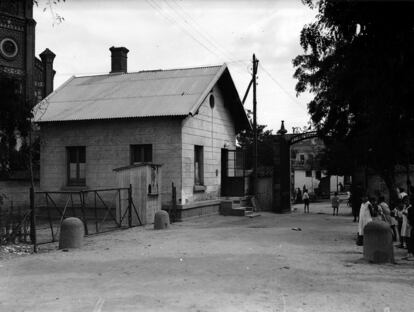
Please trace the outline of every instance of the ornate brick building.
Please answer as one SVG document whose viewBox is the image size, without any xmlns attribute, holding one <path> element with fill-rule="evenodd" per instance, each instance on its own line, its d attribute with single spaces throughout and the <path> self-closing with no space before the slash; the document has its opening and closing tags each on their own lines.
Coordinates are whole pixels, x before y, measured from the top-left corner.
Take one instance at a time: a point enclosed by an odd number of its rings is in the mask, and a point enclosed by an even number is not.
<svg viewBox="0 0 414 312">
<path fill-rule="evenodd" d="M 35 29 L 36 23 L 33 17 L 33 0 L 0 0 L 0 77 L 3 78 L 13 79 L 18 87 L 17 90 L 28 102 L 34 105 L 53 91 L 53 80 L 55 72 L 53 69 L 53 62 L 55 54 L 48 49 L 40 54 L 40 59 L 35 56 Z"/>
<path fill-rule="evenodd" d="M 53 91 L 53 81 L 55 72 L 53 69 L 53 62 L 56 55 L 48 49 L 41 53 L 39 59 L 35 55 L 35 31 L 36 23 L 33 17 L 33 0 L 0 0 L 0 79 L 8 80 L 12 80 L 15 87 L 15 92 L 27 103 L 33 106 Z M 28 199 L 29 175 L 28 171 L 12 168 L 12 172 L 6 180 L 0 180 L 0 192 L 8 196 L 4 201 L 4 207 L 10 207 L 11 204 L 15 207 L 28 207 Z"/>
</svg>

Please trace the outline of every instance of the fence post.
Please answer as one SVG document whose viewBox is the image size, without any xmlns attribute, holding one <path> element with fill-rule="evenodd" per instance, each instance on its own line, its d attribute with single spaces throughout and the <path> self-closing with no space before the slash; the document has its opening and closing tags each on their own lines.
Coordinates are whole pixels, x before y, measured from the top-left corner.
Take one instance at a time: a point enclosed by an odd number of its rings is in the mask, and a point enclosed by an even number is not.
<svg viewBox="0 0 414 312">
<path fill-rule="evenodd" d="M 33 250 L 36 254 L 37 252 L 37 248 L 36 229 L 36 224 L 35 205 L 35 195 L 33 187 L 30 187 L 30 204 L 31 218 L 30 235 L 33 246 Z"/>
<path fill-rule="evenodd" d="M 171 213 L 173 204 L 173 200 L 174 196 L 173 194 L 174 184 L 172 181 L 172 191 L 171 196 L 172 194 L 171 200 L 172 198 L 171 205 L 168 206 L 168 213 L 170 217 L 170 221 L 172 222 L 172 217 Z"/>
<path fill-rule="evenodd" d="M 55 239 L 54 235 L 53 222 L 52 217 L 51 215 L 49 206 L 48 201 L 48 196 L 46 192 L 45 194 L 45 198 L 46 206 L 48 217 L 49 225 L 51 230 L 52 240 L 54 243 Z"/>
<path fill-rule="evenodd" d="M 122 213 L 122 209 L 121 204 L 122 206 L 121 197 L 121 189 L 119 189 L 118 192 L 118 206 L 119 222 L 119 227 L 122 227 L 122 218 L 123 214 Z"/>
<path fill-rule="evenodd" d="M 82 191 L 80 191 L 79 196 L 80 196 L 81 208 L 83 217 L 83 221 L 84 225 L 85 235 L 86 235 L 90 234 L 88 232 L 87 220 L 86 211 L 85 197 L 85 193 Z"/>
<path fill-rule="evenodd" d="M 96 199 L 97 193 L 95 189 L 94 191 L 94 209 L 95 223 L 95 227 L 96 233 L 99 233 L 98 219 L 97 210 L 97 203 Z"/>
<path fill-rule="evenodd" d="M 128 191 L 128 226 L 131 227 L 132 227 L 132 185 L 130 184 Z"/>
<path fill-rule="evenodd" d="M 169 212 L 171 222 L 175 222 L 176 220 L 176 211 L 177 207 L 176 196 L 176 188 L 173 182 L 172 183 L 172 213 Z"/>
</svg>

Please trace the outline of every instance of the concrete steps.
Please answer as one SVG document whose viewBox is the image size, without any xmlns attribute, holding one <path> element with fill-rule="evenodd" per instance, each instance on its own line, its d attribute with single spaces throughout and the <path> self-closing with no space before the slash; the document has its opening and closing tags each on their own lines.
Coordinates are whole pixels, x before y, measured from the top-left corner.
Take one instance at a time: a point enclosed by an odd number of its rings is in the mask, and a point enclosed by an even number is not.
<svg viewBox="0 0 414 312">
<path fill-rule="evenodd" d="M 260 215 L 256 213 L 255 213 L 252 205 L 251 202 L 250 198 L 244 197 L 233 197 L 229 198 L 226 198 L 222 199 L 220 206 L 220 213 L 221 215 L 230 216 L 240 216 L 255 217 Z"/>
</svg>

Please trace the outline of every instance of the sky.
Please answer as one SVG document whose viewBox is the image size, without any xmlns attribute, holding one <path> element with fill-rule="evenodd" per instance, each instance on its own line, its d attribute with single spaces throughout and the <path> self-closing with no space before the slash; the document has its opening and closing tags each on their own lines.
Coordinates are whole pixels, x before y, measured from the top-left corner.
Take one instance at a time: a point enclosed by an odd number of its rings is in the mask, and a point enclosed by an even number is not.
<svg viewBox="0 0 414 312">
<path fill-rule="evenodd" d="M 296 81 L 293 77 L 294 70 L 292 59 L 303 51 L 299 43 L 300 31 L 304 25 L 314 20 L 315 12 L 302 4 L 300 0 L 119 0 L 68 0 L 45 10 L 47 0 L 41 0 L 34 12 L 36 23 L 36 55 L 48 48 L 56 54 L 54 65 L 56 71 L 55 82 L 55 89 L 73 75 L 78 76 L 109 73 L 111 64 L 109 47 L 114 46 L 123 46 L 129 49 L 128 60 L 128 71 L 133 72 L 144 70 L 182 68 L 223 64 L 227 64 L 240 96 L 242 99 L 251 78 L 253 52 L 259 61 L 257 86 L 258 122 L 276 131 L 280 128 L 281 120 L 285 120 L 285 125 L 290 133 L 293 127 L 304 127 L 308 122 L 307 104 L 311 98 L 311 94 L 304 94 L 296 97 L 295 87 Z M 252 109 L 251 91 L 245 103 L 245 109 Z M 56 13 L 64 18 L 63 22 L 57 23 Z"/>
</svg>

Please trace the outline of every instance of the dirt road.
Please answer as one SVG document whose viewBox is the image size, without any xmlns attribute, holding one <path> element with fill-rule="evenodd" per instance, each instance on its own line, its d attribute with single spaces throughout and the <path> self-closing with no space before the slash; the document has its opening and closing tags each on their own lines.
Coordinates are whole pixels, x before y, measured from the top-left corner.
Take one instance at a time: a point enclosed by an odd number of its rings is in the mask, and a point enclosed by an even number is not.
<svg viewBox="0 0 414 312">
<path fill-rule="evenodd" d="M 362 247 L 357 247 L 354 242 L 356 226 L 349 214 L 351 208 L 342 208 L 342 215 L 333 217 L 327 204 L 312 204 L 310 214 L 303 214 L 301 207 L 293 214 L 279 215 L 263 213 L 257 218 L 212 216 L 174 224 L 166 231 L 154 231 L 150 228 L 139 228 L 86 238 L 84 249 L 65 252 L 56 250 L 0 262 L 0 311 L 234 311 L 399 311 L 413 311 L 414 263 L 400 260 L 404 251 L 396 250 L 397 264 L 373 265 L 362 261 Z"/>
</svg>

